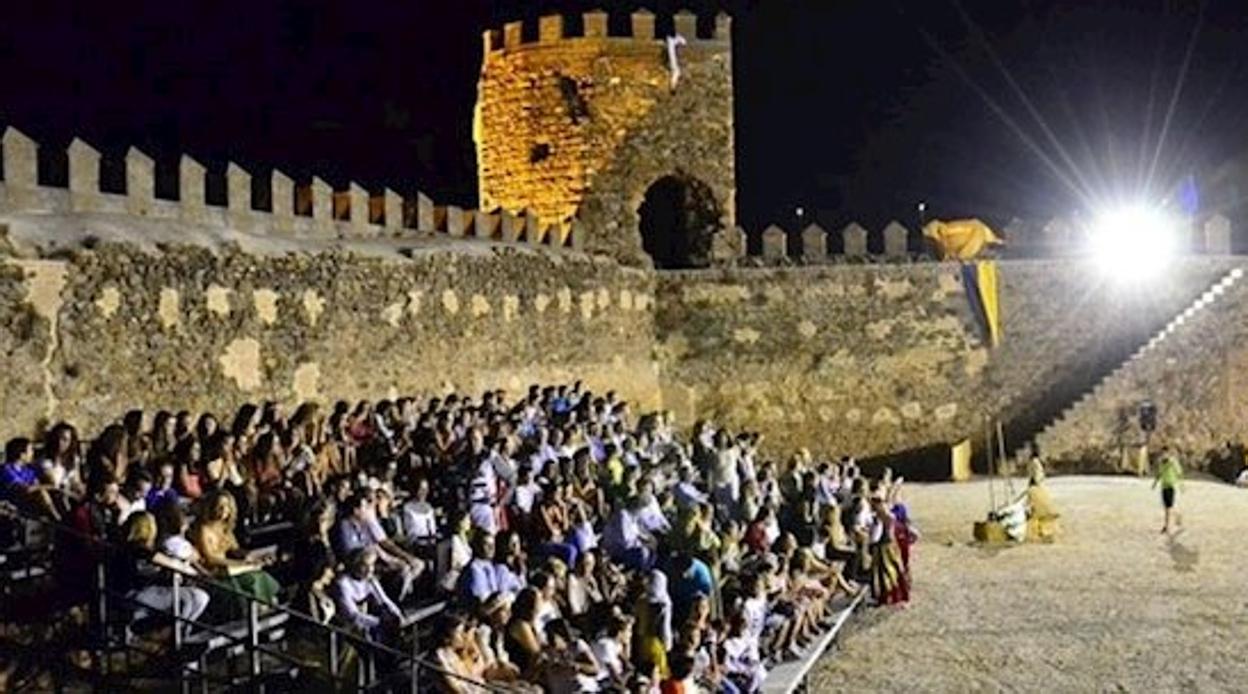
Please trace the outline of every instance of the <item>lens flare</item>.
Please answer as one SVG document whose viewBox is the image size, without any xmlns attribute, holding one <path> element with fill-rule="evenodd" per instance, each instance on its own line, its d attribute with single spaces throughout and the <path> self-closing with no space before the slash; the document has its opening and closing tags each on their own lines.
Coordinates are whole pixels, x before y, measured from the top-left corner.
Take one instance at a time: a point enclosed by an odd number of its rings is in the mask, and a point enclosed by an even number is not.
<svg viewBox="0 0 1248 694">
<path fill-rule="evenodd" d="M 1134 204 L 1107 210 L 1098 216 L 1090 230 L 1089 240 L 1092 257 L 1099 268 L 1111 277 L 1126 281 L 1146 279 L 1154 276 L 1165 267 L 1177 249 L 1177 231 L 1175 221 L 1163 210 L 1143 204 Z"/>
</svg>

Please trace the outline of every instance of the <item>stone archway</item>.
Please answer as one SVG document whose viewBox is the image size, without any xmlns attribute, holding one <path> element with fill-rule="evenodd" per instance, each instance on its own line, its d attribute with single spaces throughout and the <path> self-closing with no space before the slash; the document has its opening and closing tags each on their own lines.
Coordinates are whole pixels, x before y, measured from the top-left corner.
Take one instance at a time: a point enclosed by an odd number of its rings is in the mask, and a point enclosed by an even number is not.
<svg viewBox="0 0 1248 694">
<path fill-rule="evenodd" d="M 720 215 L 719 206 L 710 187 L 694 178 L 677 173 L 660 178 L 650 185 L 638 210 L 639 224 L 643 248 L 651 257 L 656 268 L 663 269 L 697 268 L 709 266 L 712 240 L 719 227 Z"/>
</svg>

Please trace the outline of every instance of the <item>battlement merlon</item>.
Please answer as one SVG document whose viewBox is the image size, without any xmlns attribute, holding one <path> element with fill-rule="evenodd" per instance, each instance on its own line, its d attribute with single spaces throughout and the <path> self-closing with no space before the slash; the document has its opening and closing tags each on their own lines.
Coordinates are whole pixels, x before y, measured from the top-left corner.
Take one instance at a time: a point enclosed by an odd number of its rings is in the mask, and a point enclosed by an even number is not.
<svg viewBox="0 0 1248 694">
<path fill-rule="evenodd" d="M 0 181 L 0 215 L 50 215 L 103 214 L 233 229 L 251 234 L 310 239 L 396 238 L 407 239 L 443 237 L 453 239 L 465 236 L 463 216 L 458 207 L 437 205 L 420 191 L 406 199 L 387 188 L 374 195 L 354 181 L 338 193 L 326 181 L 314 176 L 309 183 L 299 184 L 275 168 L 268 177 L 270 209 L 258 209 L 251 174 L 235 162 L 228 162 L 222 174 L 226 198 L 220 203 L 207 202 L 206 167 L 186 154 L 177 159 L 177 199 L 156 196 L 157 165 L 152 157 L 132 146 L 123 155 L 125 193 L 104 192 L 100 179 L 102 156 L 98 150 L 77 137 L 67 146 L 67 187 L 40 184 L 39 144 L 16 128 L 8 126 L 0 135 L 0 161 L 4 176 Z M 531 233 L 512 242 L 563 248 L 576 240 L 546 233 L 547 222 L 526 209 L 514 214 Z M 513 213 L 493 209 L 483 213 L 485 228 L 498 227 L 498 219 Z"/>
<path fill-rule="evenodd" d="M 564 15 L 548 15 L 537 19 L 537 41 L 524 41 L 524 21 L 507 22 L 501 29 L 487 29 L 482 36 L 485 56 L 495 53 L 534 49 L 562 42 L 595 41 L 616 43 L 661 42 L 665 37 L 656 36 L 656 15 L 644 9 L 630 14 L 630 30 L 628 35 L 612 36 L 609 31 L 609 14 L 599 9 L 582 14 L 582 33 L 574 34 Z M 689 46 L 725 51 L 731 51 L 731 16 L 721 12 L 716 16 L 712 35 L 704 38 L 699 36 L 697 15 L 686 10 L 673 14 L 674 33 L 683 36 Z"/>
</svg>

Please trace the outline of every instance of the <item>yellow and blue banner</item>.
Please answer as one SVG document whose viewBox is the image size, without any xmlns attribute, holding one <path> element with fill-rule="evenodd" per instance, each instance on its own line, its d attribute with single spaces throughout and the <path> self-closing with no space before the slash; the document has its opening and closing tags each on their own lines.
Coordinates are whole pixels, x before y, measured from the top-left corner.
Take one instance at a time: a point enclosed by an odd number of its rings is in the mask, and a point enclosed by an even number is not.
<svg viewBox="0 0 1248 694">
<path fill-rule="evenodd" d="M 995 261 L 983 260 L 973 263 L 965 263 L 961 265 L 962 279 L 971 311 L 984 341 L 991 347 L 999 345 L 1002 334 L 999 311 L 998 276 Z"/>
</svg>

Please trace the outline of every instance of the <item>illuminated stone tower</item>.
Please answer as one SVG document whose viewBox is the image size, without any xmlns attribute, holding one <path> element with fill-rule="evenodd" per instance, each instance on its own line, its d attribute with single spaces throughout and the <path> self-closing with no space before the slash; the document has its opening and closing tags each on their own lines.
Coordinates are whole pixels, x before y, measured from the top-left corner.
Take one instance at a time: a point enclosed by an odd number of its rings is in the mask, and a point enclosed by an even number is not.
<svg viewBox="0 0 1248 694">
<path fill-rule="evenodd" d="M 654 262 L 663 268 L 707 265 L 712 254 L 731 255 L 739 252 L 725 232 L 735 227 L 735 188 L 730 17 L 720 14 L 700 37 L 695 16 L 684 12 L 673 17 L 674 33 L 684 39 L 673 62 L 666 37 L 656 37 L 655 15 L 643 11 L 632 14 L 629 36 L 609 36 L 607 13 L 591 12 L 583 15 L 583 31 L 574 36 L 562 16 L 541 17 L 536 41 L 526 41 L 520 21 L 486 33 L 474 128 L 479 170 L 480 208 L 530 209 L 565 237 L 576 219 L 587 251 L 607 254 L 632 265 Z"/>
</svg>

